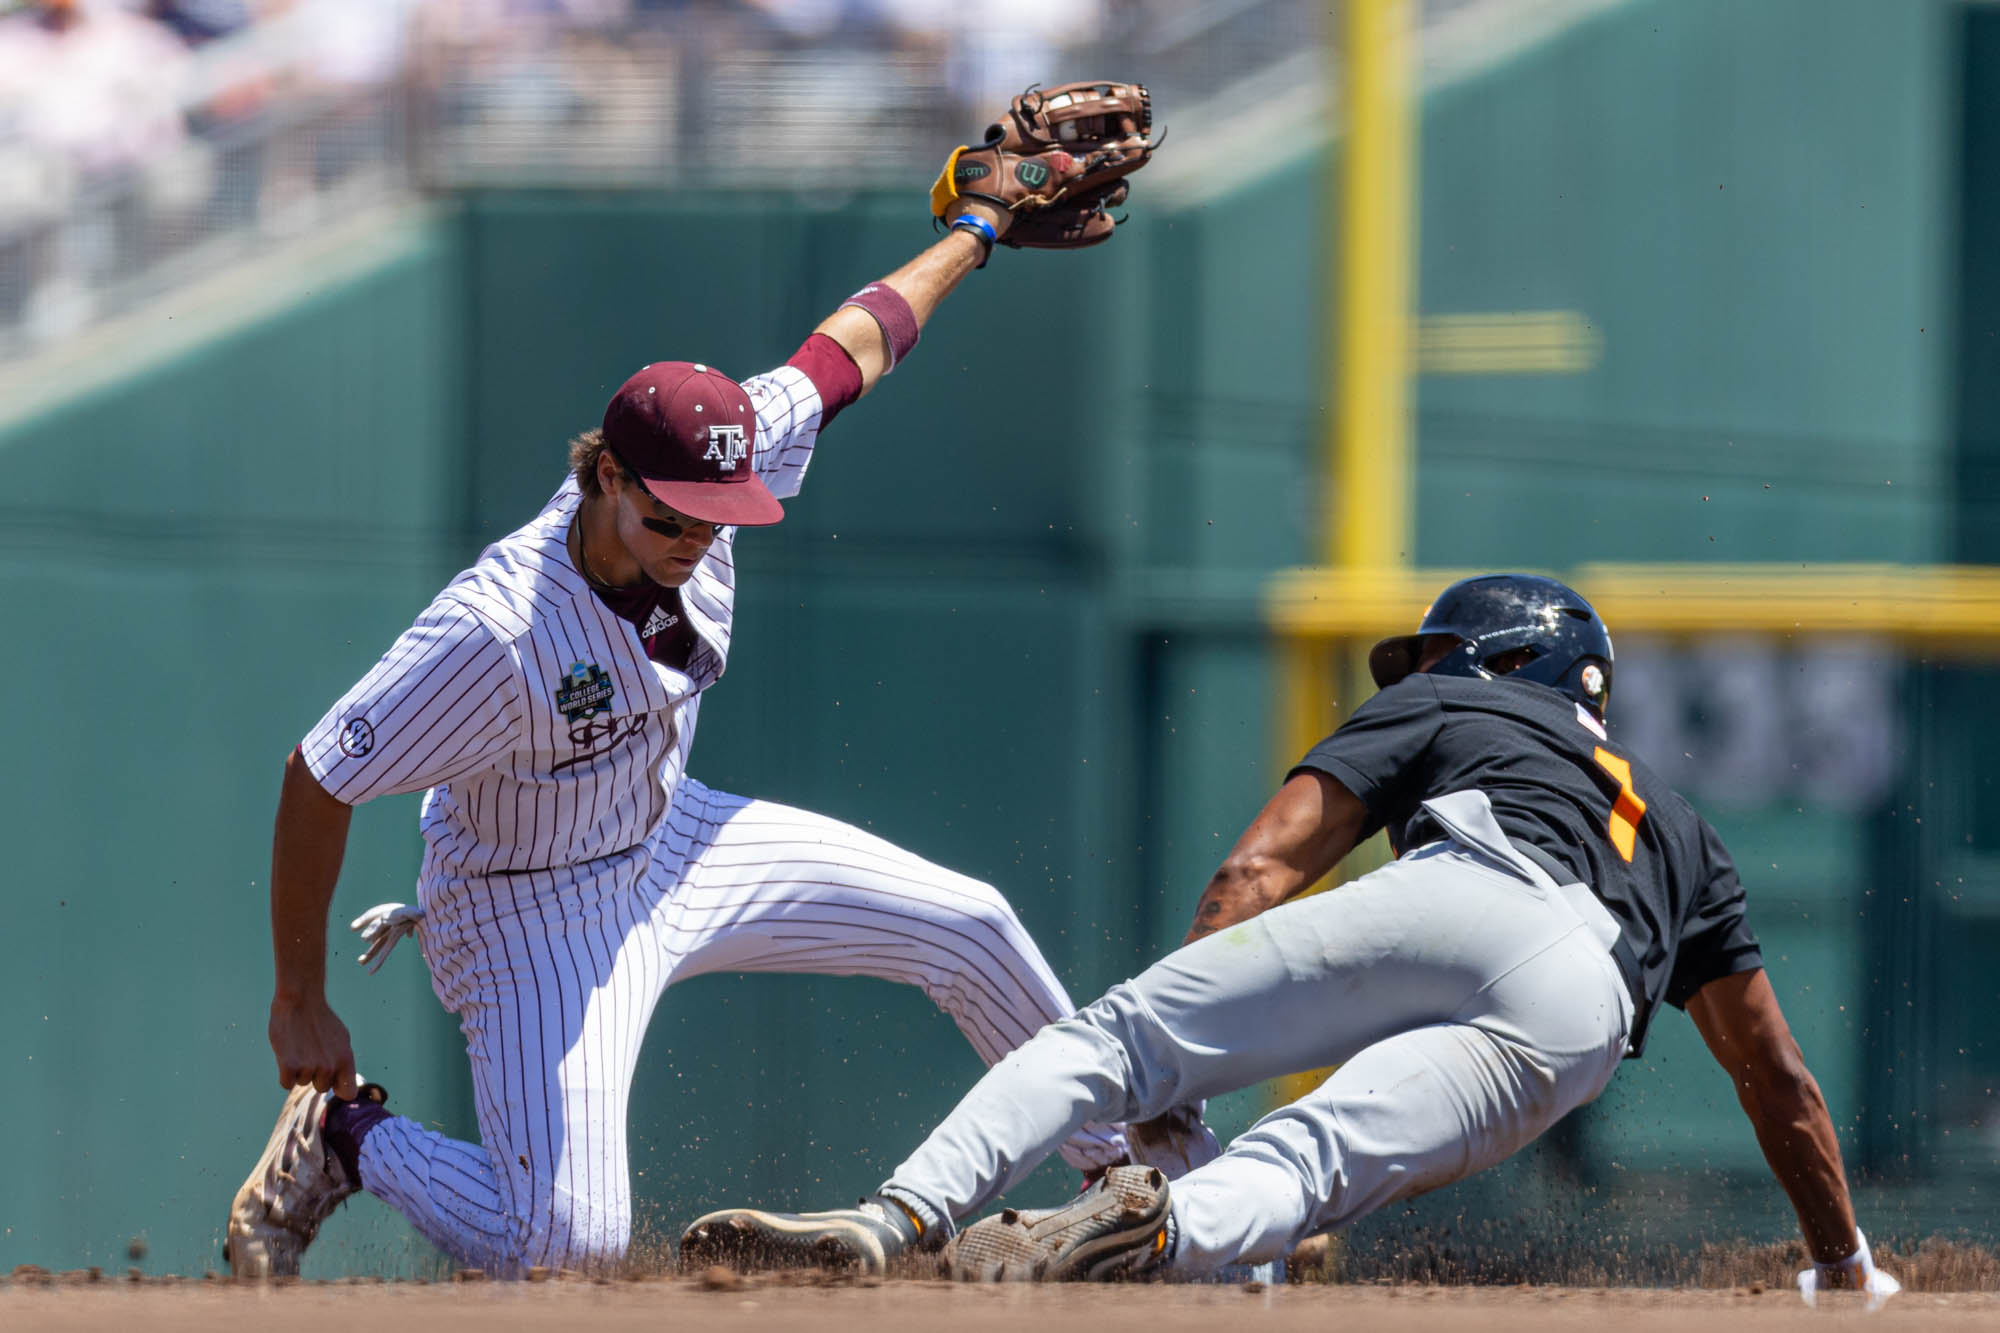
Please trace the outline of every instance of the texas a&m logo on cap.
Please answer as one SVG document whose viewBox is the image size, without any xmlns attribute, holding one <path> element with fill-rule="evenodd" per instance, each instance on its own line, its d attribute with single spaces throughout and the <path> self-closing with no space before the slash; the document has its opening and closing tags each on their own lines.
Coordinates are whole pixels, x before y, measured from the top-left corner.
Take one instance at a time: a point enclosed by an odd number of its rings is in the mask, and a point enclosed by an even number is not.
<svg viewBox="0 0 2000 1333">
<path fill-rule="evenodd" d="M 716 463 L 718 470 L 725 473 L 734 472 L 739 461 L 747 457 L 748 450 L 743 425 L 718 425 L 708 426 L 708 442 L 702 461 Z"/>
</svg>

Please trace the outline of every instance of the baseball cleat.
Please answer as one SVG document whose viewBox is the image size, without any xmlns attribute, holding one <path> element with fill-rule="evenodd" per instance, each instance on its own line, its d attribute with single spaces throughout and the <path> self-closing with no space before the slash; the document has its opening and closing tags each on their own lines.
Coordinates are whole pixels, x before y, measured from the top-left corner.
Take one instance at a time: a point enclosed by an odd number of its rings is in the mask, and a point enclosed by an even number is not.
<svg viewBox="0 0 2000 1333">
<path fill-rule="evenodd" d="M 321 1126 L 326 1110 L 337 1098 L 306 1085 L 293 1089 L 284 1104 L 264 1152 L 232 1202 L 225 1235 L 224 1256 L 234 1276 L 259 1278 L 298 1275 L 301 1255 L 314 1238 L 321 1223 L 360 1187 L 326 1143 Z M 357 1100 L 384 1103 L 387 1095 L 379 1085 L 363 1083 Z"/>
<path fill-rule="evenodd" d="M 1063 1208 L 1031 1211 L 1008 1209 L 973 1224 L 954 1237 L 943 1250 L 946 1272 L 959 1281 L 1117 1281 L 1158 1275 L 1166 1259 L 1169 1191 L 1165 1174 L 1152 1167 L 1117 1166 Z"/>
<path fill-rule="evenodd" d="M 862 1200 L 855 1208 L 796 1214 L 731 1208 L 704 1215 L 688 1227 L 680 1241 L 681 1268 L 691 1271 L 719 1265 L 743 1271 L 812 1267 L 881 1275 L 889 1260 L 912 1250 L 929 1249 L 922 1224 L 903 1207 L 880 1197 Z"/>
</svg>

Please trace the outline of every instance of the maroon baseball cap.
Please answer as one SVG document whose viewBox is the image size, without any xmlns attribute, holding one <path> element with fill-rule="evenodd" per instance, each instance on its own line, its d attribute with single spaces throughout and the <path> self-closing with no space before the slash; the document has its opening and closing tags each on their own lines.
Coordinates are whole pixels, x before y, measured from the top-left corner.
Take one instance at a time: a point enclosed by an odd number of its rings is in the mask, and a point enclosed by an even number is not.
<svg viewBox="0 0 2000 1333">
<path fill-rule="evenodd" d="M 745 390 L 729 377 L 704 364 L 668 361 L 650 364 L 629 378 L 609 401 L 601 427 L 607 446 L 660 502 L 690 517 L 717 524 L 755 526 L 775 524 L 785 516 L 781 504 L 751 468 L 757 422 Z"/>
</svg>

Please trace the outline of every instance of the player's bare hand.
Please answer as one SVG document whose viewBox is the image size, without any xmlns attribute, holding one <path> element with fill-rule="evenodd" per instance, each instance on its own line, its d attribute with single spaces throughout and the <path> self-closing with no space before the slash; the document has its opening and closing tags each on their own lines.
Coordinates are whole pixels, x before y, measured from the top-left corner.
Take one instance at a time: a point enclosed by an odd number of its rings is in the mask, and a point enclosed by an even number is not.
<svg viewBox="0 0 2000 1333">
<path fill-rule="evenodd" d="M 269 1039 L 277 1061 L 279 1082 L 286 1090 L 308 1083 L 322 1092 L 332 1088 L 341 1098 L 352 1099 L 359 1093 L 349 1031 L 321 996 L 295 999 L 281 995 L 273 998 L 268 1029 Z"/>
</svg>

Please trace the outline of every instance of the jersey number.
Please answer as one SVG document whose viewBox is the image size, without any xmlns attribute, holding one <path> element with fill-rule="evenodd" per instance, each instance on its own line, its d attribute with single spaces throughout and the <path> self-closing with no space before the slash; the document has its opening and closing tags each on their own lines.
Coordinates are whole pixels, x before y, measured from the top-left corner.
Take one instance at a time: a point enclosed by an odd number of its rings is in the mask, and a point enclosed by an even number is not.
<svg viewBox="0 0 2000 1333">
<path fill-rule="evenodd" d="M 1613 754 L 1602 747 L 1595 747 L 1594 760 L 1620 783 L 1620 789 L 1612 808 L 1609 820 L 1609 837 L 1624 860 L 1631 863 L 1634 855 L 1638 825 L 1646 810 L 1646 804 L 1633 788 L 1630 762 Z"/>
</svg>

